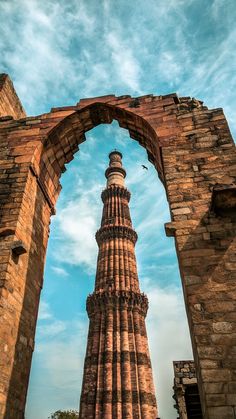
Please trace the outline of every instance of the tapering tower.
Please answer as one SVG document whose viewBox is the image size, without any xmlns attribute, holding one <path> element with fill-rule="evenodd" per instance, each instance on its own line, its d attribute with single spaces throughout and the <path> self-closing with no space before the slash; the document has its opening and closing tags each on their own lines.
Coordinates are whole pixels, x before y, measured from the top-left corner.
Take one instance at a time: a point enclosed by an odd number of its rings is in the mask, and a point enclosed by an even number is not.
<svg viewBox="0 0 236 419">
<path fill-rule="evenodd" d="M 102 193 L 102 200 L 104 204 L 101 226 L 95 235 L 99 248 L 95 288 L 94 292 L 87 298 L 87 310 L 90 320 L 82 390 L 80 404 L 80 419 L 157 419 L 157 410 L 145 323 L 145 318 L 148 307 L 148 301 L 146 296 L 140 292 L 134 248 L 137 240 L 137 235 L 132 226 L 129 209 L 130 192 L 125 188 L 124 181 L 126 172 L 122 166 L 122 154 L 117 151 L 113 151 L 109 154 L 110 162 L 105 174 L 107 179 L 107 187 Z"/>
</svg>

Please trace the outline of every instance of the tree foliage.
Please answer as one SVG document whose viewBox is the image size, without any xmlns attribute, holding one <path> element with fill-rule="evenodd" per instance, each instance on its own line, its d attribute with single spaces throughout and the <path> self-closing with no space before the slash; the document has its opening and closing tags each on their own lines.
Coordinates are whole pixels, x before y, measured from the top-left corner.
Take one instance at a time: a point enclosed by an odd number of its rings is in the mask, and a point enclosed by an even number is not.
<svg viewBox="0 0 236 419">
<path fill-rule="evenodd" d="M 59 410 L 55 412 L 47 419 L 78 419 L 79 417 L 79 412 L 74 410 L 63 411 Z"/>
</svg>

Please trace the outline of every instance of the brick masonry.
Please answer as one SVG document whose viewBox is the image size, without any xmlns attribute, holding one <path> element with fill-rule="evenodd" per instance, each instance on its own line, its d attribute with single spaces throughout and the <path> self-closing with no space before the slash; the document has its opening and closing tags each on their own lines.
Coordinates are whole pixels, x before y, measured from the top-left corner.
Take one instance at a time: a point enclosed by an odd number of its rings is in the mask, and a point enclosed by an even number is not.
<svg viewBox="0 0 236 419">
<path fill-rule="evenodd" d="M 18 97 L 11 80 L 7 74 L 0 74 L 0 115 L 10 115 L 17 119 L 26 117 L 26 114 Z"/>
<path fill-rule="evenodd" d="M 148 301 L 146 296 L 140 293 L 135 254 L 135 244 L 138 236 L 133 229 L 128 205 L 130 194 L 124 184 L 125 171 L 122 166 L 121 153 L 115 151 L 109 154 L 110 160 L 109 167 L 106 171 L 107 187 L 102 194 L 102 199 L 104 203 L 101 226 L 96 235 L 99 250 L 94 293 L 87 298 L 87 310 L 90 320 L 89 331 L 80 406 L 80 419 L 95 418 L 120 419 L 124 418 L 147 419 L 157 419 L 157 409 L 145 323 L 145 319 L 148 307 Z"/>
<path fill-rule="evenodd" d="M 196 375 L 196 371 L 194 361 L 173 361 L 174 371 L 174 384 L 173 388 L 174 392 L 173 398 L 174 398 L 176 402 L 175 407 L 179 415 L 179 419 L 202 419 L 201 405 L 200 404 L 199 393 Z"/>
<path fill-rule="evenodd" d="M 117 120 L 120 126 L 128 130 L 131 138 L 135 139 L 146 149 L 149 160 L 153 163 L 166 190 L 172 221 L 166 224 L 166 233 L 175 239 L 192 342 L 204 419 L 233 419 L 236 414 L 236 402 L 235 398 L 236 380 L 235 350 L 236 344 L 236 260 L 235 256 L 236 160 L 235 147 L 222 109 L 210 110 L 199 101 L 188 97 L 180 98 L 175 94 L 160 96 L 147 95 L 139 98 L 107 96 L 81 100 L 77 105 L 52 109 L 49 113 L 32 117 L 15 114 L 17 107 L 13 105 L 16 98 L 12 92 L 11 100 L 1 107 L 0 130 L 0 322 L 0 418 L 23 418 L 33 346 L 38 304 L 43 280 L 43 271 L 49 230 L 50 216 L 55 213 L 55 204 L 61 188 L 59 179 L 65 168 L 65 164 L 71 161 L 81 142 L 86 141 L 85 133 L 97 125 Z M 4 80 L 1 78 L 0 101 L 4 101 Z"/>
</svg>

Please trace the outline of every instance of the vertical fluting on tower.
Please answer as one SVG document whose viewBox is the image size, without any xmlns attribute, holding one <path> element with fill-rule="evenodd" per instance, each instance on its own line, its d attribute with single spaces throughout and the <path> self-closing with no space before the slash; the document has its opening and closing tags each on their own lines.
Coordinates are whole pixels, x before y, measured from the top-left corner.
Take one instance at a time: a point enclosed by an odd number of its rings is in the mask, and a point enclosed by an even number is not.
<svg viewBox="0 0 236 419">
<path fill-rule="evenodd" d="M 157 419 L 157 409 L 145 323 L 145 319 L 148 307 L 148 301 L 146 296 L 140 292 L 135 255 L 135 244 L 137 240 L 137 234 L 133 229 L 129 209 L 130 192 L 126 189 L 124 181 L 126 172 L 122 165 L 122 153 L 113 150 L 109 155 L 110 162 L 105 174 L 107 181 L 107 187 L 102 193 L 103 211 L 100 229 L 95 233 L 99 249 L 95 285 L 95 290 L 87 299 L 87 310 L 90 321 L 80 404 L 79 419 Z"/>
</svg>

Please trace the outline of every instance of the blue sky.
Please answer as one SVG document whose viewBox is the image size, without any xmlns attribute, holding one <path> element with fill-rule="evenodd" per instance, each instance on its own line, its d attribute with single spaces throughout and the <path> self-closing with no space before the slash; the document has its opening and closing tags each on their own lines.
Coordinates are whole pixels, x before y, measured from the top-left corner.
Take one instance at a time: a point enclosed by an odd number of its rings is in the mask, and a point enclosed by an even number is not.
<svg viewBox="0 0 236 419">
<path fill-rule="evenodd" d="M 0 0 L 0 26 L 1 72 L 7 72 L 12 79 L 28 115 L 35 115 L 49 111 L 51 107 L 76 104 L 81 98 L 112 93 L 117 95 L 128 94 L 135 96 L 151 93 L 159 95 L 176 92 L 181 96 L 193 96 L 204 101 L 209 108 L 223 107 L 234 136 L 236 131 L 236 26 L 236 5 L 234 0 L 80 0 L 74 1 Z M 148 295 L 150 303 L 147 324 L 160 415 L 162 419 L 175 419 L 176 414 L 172 406 L 172 360 L 191 358 L 191 350 L 173 238 L 165 238 L 163 226 L 170 218 L 164 190 L 152 165 L 147 161 L 146 152 L 134 141 L 129 139 L 127 132 L 115 124 L 101 125 L 86 134 L 87 139 L 61 179 L 63 187 L 57 206 L 57 215 L 52 218 L 51 230 L 33 361 L 27 405 L 26 419 L 46 419 L 54 410 L 78 407 L 88 322 L 85 307 L 86 295 L 93 290 L 97 251 L 94 235 L 99 226 L 102 209 L 100 194 L 105 185 L 104 171 L 108 163 L 107 153 L 115 147 L 124 153 L 123 163 L 127 171 L 127 184 L 132 194 L 130 206 L 134 226 L 139 235 L 136 251 L 141 287 Z M 141 164 L 148 165 L 149 171 L 142 170 Z"/>
</svg>

